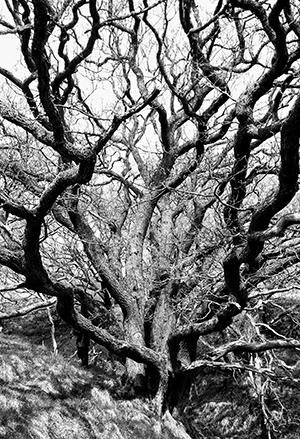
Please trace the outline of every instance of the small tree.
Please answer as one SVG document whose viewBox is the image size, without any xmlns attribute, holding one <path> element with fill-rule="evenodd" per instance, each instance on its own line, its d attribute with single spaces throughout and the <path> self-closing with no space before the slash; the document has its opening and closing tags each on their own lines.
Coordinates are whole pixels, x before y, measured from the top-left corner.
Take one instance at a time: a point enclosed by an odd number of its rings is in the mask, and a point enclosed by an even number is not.
<svg viewBox="0 0 300 439">
<path fill-rule="evenodd" d="M 14 65 L 0 67 L 3 94 L 0 100 L 1 130 L 1 264 L 16 274 L 22 288 L 56 298 L 58 314 L 79 333 L 81 359 L 87 364 L 89 339 L 93 340 L 126 360 L 128 382 L 138 391 L 146 390 L 155 398 L 158 409 L 180 407 L 195 375 L 208 365 L 231 368 L 240 367 L 255 372 L 255 365 L 246 365 L 230 353 L 245 352 L 262 353 L 271 349 L 300 346 L 294 338 L 259 332 L 265 298 L 296 288 L 300 248 L 295 225 L 300 222 L 297 197 L 299 168 L 300 106 L 299 84 L 300 32 L 298 2 L 291 0 L 264 1 L 236 0 L 211 2 L 208 6 L 193 0 L 129 1 L 71 0 L 53 2 L 49 0 L 5 0 L 0 17 L 2 47 L 13 38 L 19 43 Z M 208 353 L 199 352 L 199 340 L 222 331 L 226 340 L 216 337 Z M 110 313 L 123 336 L 117 336 L 101 325 L 102 316 Z M 240 328 L 241 316 L 249 315 L 250 332 L 236 331 L 233 338 L 227 328 Z"/>
</svg>

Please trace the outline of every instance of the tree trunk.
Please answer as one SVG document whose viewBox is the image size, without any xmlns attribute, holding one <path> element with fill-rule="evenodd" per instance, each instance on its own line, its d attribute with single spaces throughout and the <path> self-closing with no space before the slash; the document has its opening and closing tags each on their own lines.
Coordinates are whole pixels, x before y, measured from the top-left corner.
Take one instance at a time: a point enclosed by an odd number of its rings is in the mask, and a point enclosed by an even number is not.
<svg viewBox="0 0 300 439">
<path fill-rule="evenodd" d="M 171 413 L 167 410 L 164 415 L 163 418 L 163 424 L 170 433 L 171 433 L 173 438 L 178 439 L 191 439 L 191 437 L 187 432 L 185 428 L 182 423 L 175 420 Z"/>
<path fill-rule="evenodd" d="M 138 363 L 128 358 L 127 358 L 126 362 L 127 378 L 127 387 L 131 393 L 140 394 L 144 393 L 146 389 L 146 374 L 145 365 L 141 363 Z M 145 347 L 145 342 L 144 329 L 139 317 L 136 312 L 136 316 L 131 316 L 125 319 L 124 324 L 124 332 L 126 341 L 127 341 L 135 345 Z"/>
<path fill-rule="evenodd" d="M 188 374 L 185 372 L 181 372 L 181 366 L 188 367 L 196 358 L 197 337 L 192 337 L 188 340 L 180 341 L 176 352 L 171 352 L 174 372 L 173 378 L 170 382 L 168 389 L 167 401 L 168 407 L 171 413 L 176 408 L 181 417 L 184 413 L 184 409 L 189 398 L 190 390 L 194 377 L 192 373 Z"/>
<path fill-rule="evenodd" d="M 78 331 L 76 334 L 76 340 L 77 354 L 82 363 L 82 366 L 87 367 L 89 366 L 89 356 L 90 338 L 88 335 L 83 332 Z"/>
</svg>

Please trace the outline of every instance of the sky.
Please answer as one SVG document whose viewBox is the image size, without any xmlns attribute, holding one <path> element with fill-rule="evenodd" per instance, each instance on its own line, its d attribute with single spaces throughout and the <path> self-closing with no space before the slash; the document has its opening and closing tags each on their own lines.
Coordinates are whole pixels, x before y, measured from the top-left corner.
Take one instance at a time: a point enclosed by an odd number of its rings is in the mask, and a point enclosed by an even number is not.
<svg viewBox="0 0 300 439">
<path fill-rule="evenodd" d="M 18 52 L 19 44 L 18 40 L 15 34 L 11 34 L 3 35 L 1 33 L 5 28 L 1 25 L 0 36 L 1 34 L 0 43 L 0 51 L 1 67 L 9 70 L 16 67 L 17 61 L 18 60 L 17 56 Z M 5 20 L 10 23 L 12 22 L 10 18 L 7 13 L 7 9 L 4 4 L 4 0 L 0 0 L 0 18 Z"/>
</svg>

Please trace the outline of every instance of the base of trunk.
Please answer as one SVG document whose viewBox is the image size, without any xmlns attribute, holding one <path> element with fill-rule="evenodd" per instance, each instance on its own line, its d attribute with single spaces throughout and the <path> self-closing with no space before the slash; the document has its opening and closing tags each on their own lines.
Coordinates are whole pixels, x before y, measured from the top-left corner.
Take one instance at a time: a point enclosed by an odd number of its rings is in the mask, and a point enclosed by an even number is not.
<svg viewBox="0 0 300 439">
<path fill-rule="evenodd" d="M 124 377 L 124 390 L 123 388 L 124 395 L 128 398 L 142 396 L 147 394 L 147 383 L 145 367 L 143 364 L 137 363 L 132 360 L 127 359 L 126 364 L 126 373 Z"/>
</svg>

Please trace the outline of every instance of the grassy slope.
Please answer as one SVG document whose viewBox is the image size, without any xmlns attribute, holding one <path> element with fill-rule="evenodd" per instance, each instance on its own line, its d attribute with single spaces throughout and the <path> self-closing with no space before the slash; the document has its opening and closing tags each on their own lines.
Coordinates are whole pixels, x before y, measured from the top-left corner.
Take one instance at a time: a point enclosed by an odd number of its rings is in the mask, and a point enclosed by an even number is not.
<svg viewBox="0 0 300 439">
<path fill-rule="evenodd" d="M 94 376 L 89 372 L 71 365 L 60 356 L 54 357 L 48 350 L 34 346 L 17 337 L 0 335 L 0 439 L 77 439 L 96 438 L 106 439 L 156 438 L 157 422 L 155 416 L 145 404 L 139 401 L 122 401 L 114 400 L 106 390 L 102 390 L 94 384 Z M 172 437 L 166 433 L 163 437 Z"/>
<path fill-rule="evenodd" d="M 60 353 L 66 358 L 54 357 L 51 353 L 52 347 L 49 324 L 45 310 L 35 314 L 3 322 L 3 334 L 0 338 L 0 439 L 37 438 L 43 439 L 104 438 L 110 439 L 121 438 L 173 438 L 170 429 L 163 430 L 161 436 L 157 432 L 157 420 L 147 404 L 137 401 L 126 401 L 114 400 L 111 395 L 120 394 L 120 364 L 110 360 L 109 356 L 102 351 L 98 351 L 97 364 L 92 366 L 89 372 L 77 366 L 75 340 L 70 329 L 57 319 L 54 313 L 57 340 Z M 186 408 L 186 420 L 195 432 L 195 437 L 210 439 L 254 439 L 263 437 L 259 415 L 261 411 L 257 399 L 250 393 L 246 375 L 223 373 L 221 371 L 203 370 L 203 375 L 199 376 L 190 402 Z M 266 401 L 269 409 L 270 421 L 274 423 L 273 427 L 272 439 L 300 439 L 300 417 L 299 413 L 300 385 L 299 380 L 291 386 L 281 387 L 277 382 L 271 382 Z M 280 353 L 288 363 L 293 364 L 299 360 L 299 353 L 292 351 Z M 288 321 L 284 326 L 289 327 Z M 45 345 L 45 349 L 38 346 Z"/>
</svg>

